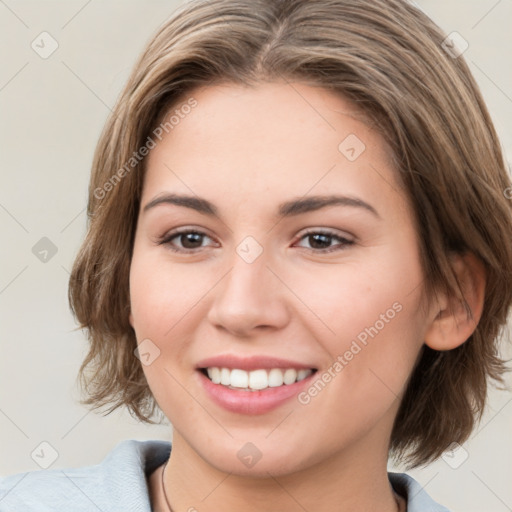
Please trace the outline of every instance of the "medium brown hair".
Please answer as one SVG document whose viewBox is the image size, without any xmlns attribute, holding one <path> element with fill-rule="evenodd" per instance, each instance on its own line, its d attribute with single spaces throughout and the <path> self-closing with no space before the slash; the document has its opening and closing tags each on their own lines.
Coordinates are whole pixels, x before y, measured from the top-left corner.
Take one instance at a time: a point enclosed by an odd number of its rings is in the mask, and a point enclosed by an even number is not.
<svg viewBox="0 0 512 512">
<path fill-rule="evenodd" d="M 472 337 L 454 350 L 438 351 L 423 346 L 403 397 L 391 436 L 390 455 L 412 468 L 437 459 L 453 442 L 464 443 L 484 411 L 489 379 L 504 385 L 503 374 L 507 369 L 499 354 L 499 342 L 505 326 L 512 296 L 512 212 L 505 190 L 512 190 L 497 136 L 478 87 L 462 57 L 453 57 L 441 47 L 446 35 L 422 12 L 403 0 L 209 0 L 186 3 L 159 30 L 140 57 L 102 133 L 94 157 L 89 191 L 88 232 L 72 269 L 69 291 L 71 308 L 90 339 L 90 350 L 80 369 L 80 379 L 89 398 L 82 401 L 97 408 L 109 405 L 109 412 L 124 404 L 140 420 L 150 422 L 157 408 L 138 359 L 133 355 L 137 342 L 130 323 L 129 271 L 146 159 L 133 160 L 168 111 L 192 94 L 195 88 L 221 82 L 251 86 L 270 81 L 296 81 L 328 89 L 355 103 L 372 121 L 393 151 L 398 175 L 414 211 L 424 273 L 425 297 L 443 289 L 465 303 L 449 258 L 451 253 L 473 252 L 484 264 L 487 278 L 483 314 Z"/>
</svg>

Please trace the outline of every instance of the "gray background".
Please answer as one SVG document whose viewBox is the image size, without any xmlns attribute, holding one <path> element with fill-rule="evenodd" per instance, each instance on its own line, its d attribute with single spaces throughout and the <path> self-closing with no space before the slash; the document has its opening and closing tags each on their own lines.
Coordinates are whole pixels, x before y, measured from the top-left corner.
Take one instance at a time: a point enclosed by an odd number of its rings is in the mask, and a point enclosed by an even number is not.
<svg viewBox="0 0 512 512">
<path fill-rule="evenodd" d="M 122 411 L 104 417 L 88 411 L 76 403 L 79 393 L 74 380 L 86 349 L 85 338 L 76 328 L 67 305 L 67 281 L 73 260 L 85 231 L 85 207 L 89 171 L 94 147 L 107 116 L 140 51 L 156 29 L 174 10 L 179 2 L 107 1 L 0 1 L 0 28 L 4 42 L 3 62 L 0 69 L 1 157 L 0 221 L 2 240 L 0 260 L 0 433 L 0 474 L 7 474 L 36 469 L 53 461 L 52 468 L 97 464 L 121 439 L 171 439 L 170 426 L 143 426 Z M 512 510 L 512 393 L 493 391 L 486 415 L 469 442 L 450 459 L 441 459 L 427 468 L 410 472 L 432 497 L 455 512 L 503 512 Z M 480 85 L 510 161 L 512 157 L 512 75 L 509 55 L 512 48 L 512 0 L 451 1 L 441 0 L 421 0 L 416 3 L 448 33 L 456 30 L 470 44 L 464 55 Z M 40 44 L 39 52 L 49 51 L 51 41 L 47 38 L 43 50 L 39 35 L 46 30 L 60 46 L 45 60 L 30 47 L 33 40 Z M 44 263 L 32 251 L 37 242 L 49 251 Z M 48 242 L 38 242 L 46 236 L 58 251 L 53 255 Z M 512 358 L 509 345 L 503 353 Z M 45 452 L 44 458 L 30 455 Z"/>
</svg>

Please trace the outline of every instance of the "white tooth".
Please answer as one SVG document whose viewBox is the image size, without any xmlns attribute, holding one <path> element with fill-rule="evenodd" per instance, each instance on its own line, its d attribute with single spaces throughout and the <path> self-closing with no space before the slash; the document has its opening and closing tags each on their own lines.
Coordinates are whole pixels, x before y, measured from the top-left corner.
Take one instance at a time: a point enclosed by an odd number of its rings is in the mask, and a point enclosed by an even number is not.
<svg viewBox="0 0 512 512">
<path fill-rule="evenodd" d="M 309 376 L 312 372 L 311 370 L 307 369 L 302 369 L 298 371 L 297 376 L 297 381 L 300 381 L 304 379 Z"/>
<path fill-rule="evenodd" d="M 278 387 L 284 384 L 289 385 L 302 380 L 313 374 L 311 369 L 299 369 L 301 370 L 273 368 L 269 370 L 263 369 L 254 370 L 249 372 L 239 369 L 235 369 L 212 367 L 206 369 L 209 378 L 214 383 L 234 388 L 257 391 L 265 389 L 269 387 Z"/>
<path fill-rule="evenodd" d="M 269 371 L 268 378 L 268 386 L 271 387 L 278 387 L 282 385 L 283 385 L 283 371 L 280 369 L 272 369 Z"/>
<path fill-rule="evenodd" d="M 249 384 L 249 375 L 246 371 L 238 369 L 232 369 L 230 377 L 230 386 L 238 388 L 247 388 Z"/>
<path fill-rule="evenodd" d="M 249 387 L 252 389 L 259 390 L 264 389 L 268 387 L 268 379 L 266 370 L 261 369 L 249 372 Z"/>
<path fill-rule="evenodd" d="M 221 381 L 221 373 L 220 369 L 216 367 L 211 367 L 213 368 L 208 368 L 208 374 L 210 378 L 214 384 L 219 384 Z"/>
<path fill-rule="evenodd" d="M 220 379 L 220 384 L 227 386 L 229 386 L 231 382 L 230 376 L 231 372 L 228 368 L 222 368 L 220 371 L 221 381 Z"/>
<path fill-rule="evenodd" d="M 287 369 L 284 373 L 284 374 L 283 378 L 284 384 L 288 385 L 292 384 L 296 381 L 297 377 L 297 371 L 294 369 Z"/>
</svg>

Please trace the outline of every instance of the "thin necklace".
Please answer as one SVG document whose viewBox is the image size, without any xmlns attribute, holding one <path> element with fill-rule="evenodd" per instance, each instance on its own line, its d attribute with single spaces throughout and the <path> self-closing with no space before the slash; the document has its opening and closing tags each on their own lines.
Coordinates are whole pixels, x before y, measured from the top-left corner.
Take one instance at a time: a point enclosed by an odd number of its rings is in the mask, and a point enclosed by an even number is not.
<svg viewBox="0 0 512 512">
<path fill-rule="evenodd" d="M 397 504 L 398 508 L 398 512 L 402 512 L 402 497 L 398 495 L 399 494 L 394 491 L 393 491 L 395 496 L 395 500 Z M 403 512 L 407 512 L 407 506 L 403 511 Z"/>
<path fill-rule="evenodd" d="M 167 506 L 169 510 L 169 512 L 173 512 L 172 509 L 172 507 L 170 506 L 168 498 L 166 494 L 164 482 L 164 474 L 167 464 L 168 460 L 167 460 L 164 465 L 162 472 L 162 476 L 161 481 L 162 489 Z"/>
<path fill-rule="evenodd" d="M 163 494 L 168 508 L 169 512 L 173 512 L 172 507 L 170 506 L 168 498 L 165 490 L 164 479 L 164 474 L 167 464 L 168 460 L 167 460 L 164 465 L 162 472 L 161 482 Z M 402 510 L 401 505 L 400 499 L 396 496 L 395 495 L 395 500 L 397 504 L 399 512 Z"/>
</svg>

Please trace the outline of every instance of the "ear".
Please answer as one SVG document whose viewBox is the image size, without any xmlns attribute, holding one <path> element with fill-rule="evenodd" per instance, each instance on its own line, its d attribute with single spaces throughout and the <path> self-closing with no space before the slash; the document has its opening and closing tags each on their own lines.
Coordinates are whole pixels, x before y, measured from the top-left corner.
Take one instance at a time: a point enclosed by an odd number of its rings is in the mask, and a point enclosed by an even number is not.
<svg viewBox="0 0 512 512">
<path fill-rule="evenodd" d="M 131 313 L 130 311 L 129 318 L 129 322 L 132 328 L 134 328 L 134 324 L 132 311 Z"/>
<path fill-rule="evenodd" d="M 482 315 L 486 283 L 486 274 L 484 264 L 472 253 L 468 252 L 462 255 L 458 254 L 452 257 L 452 266 L 459 282 L 461 289 L 470 312 L 466 308 L 465 304 L 456 297 L 452 296 L 442 295 L 434 313 L 435 317 L 431 323 L 425 335 L 425 344 L 435 350 L 441 351 L 453 349 L 463 344 L 473 333 Z"/>
</svg>

